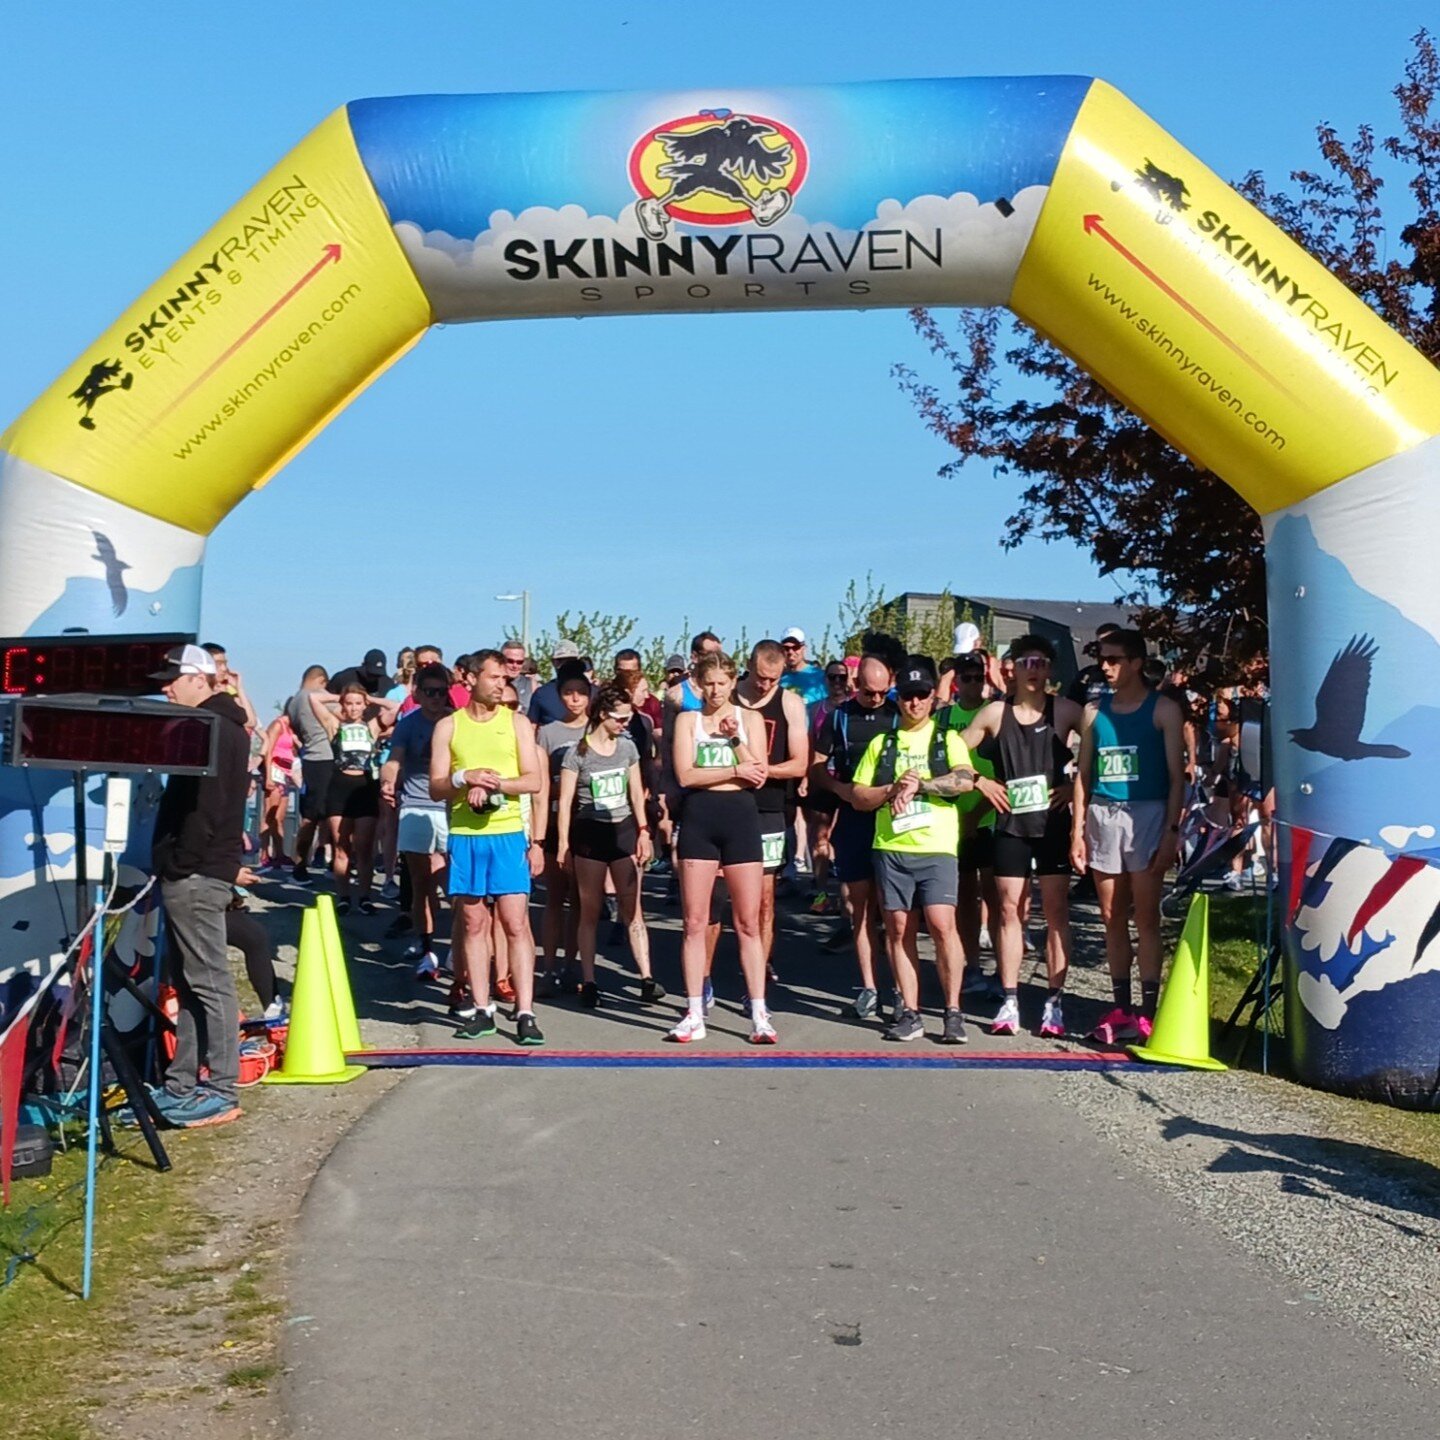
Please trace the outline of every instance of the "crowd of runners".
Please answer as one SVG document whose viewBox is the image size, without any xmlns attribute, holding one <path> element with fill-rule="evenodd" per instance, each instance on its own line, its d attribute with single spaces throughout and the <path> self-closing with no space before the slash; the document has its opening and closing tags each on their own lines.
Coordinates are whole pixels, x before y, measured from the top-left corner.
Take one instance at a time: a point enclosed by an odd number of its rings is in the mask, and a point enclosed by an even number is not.
<svg viewBox="0 0 1440 1440">
<path fill-rule="evenodd" d="M 701 1042 L 715 995 L 710 973 L 727 910 L 738 944 L 752 1044 L 778 1042 L 767 991 L 775 978 L 776 886 L 809 882 L 812 912 L 839 915 L 826 949 L 854 951 L 854 1014 L 897 1043 L 922 1037 L 920 933 L 928 933 L 943 1000 L 937 1040 L 965 1044 L 962 990 L 991 992 L 994 1035 L 1020 1031 L 1019 983 L 1032 907 L 1041 920 L 1048 991 L 1036 1028 L 1042 1036 L 1064 1036 L 1072 886 L 1091 884 L 1103 918 L 1113 1004 L 1091 1033 L 1106 1044 L 1148 1037 L 1161 981 L 1160 900 L 1165 876 L 1176 861 L 1189 783 L 1206 771 L 1224 783 L 1235 726 L 1200 719 L 1198 697 L 1148 654 L 1140 633 L 1103 626 L 1090 649 L 1095 661 L 1061 694 L 1053 645 L 1043 635 L 1021 635 L 999 657 L 972 647 L 939 665 L 882 634 L 865 635 L 861 653 L 816 666 L 798 627 L 756 644 L 737 662 L 710 631 L 695 635 L 689 657 L 669 656 L 664 681 L 653 694 L 636 650 L 621 650 L 605 666 L 559 642 L 547 683 L 517 640 L 447 661 L 435 645 L 404 650 L 393 674 L 382 651 L 333 674 L 315 665 L 263 735 L 261 871 L 312 886 L 326 857 L 339 913 L 375 914 L 378 889 L 401 906 L 385 937 L 403 947 L 418 983 L 447 985 L 458 1039 L 484 1038 L 507 1011 L 520 1044 L 543 1044 L 535 1003 L 565 995 L 599 1008 L 596 955 L 602 919 L 627 942 L 644 1005 L 667 1001 L 652 968 L 641 877 L 663 874 L 682 917 L 683 1009 L 667 1040 Z M 253 720 L 253 709 L 218 646 L 216 688 L 228 688 Z M 537 938 L 530 911 L 534 889 L 544 891 Z M 287 842 L 286 806 L 298 804 L 298 828 Z"/>
</svg>

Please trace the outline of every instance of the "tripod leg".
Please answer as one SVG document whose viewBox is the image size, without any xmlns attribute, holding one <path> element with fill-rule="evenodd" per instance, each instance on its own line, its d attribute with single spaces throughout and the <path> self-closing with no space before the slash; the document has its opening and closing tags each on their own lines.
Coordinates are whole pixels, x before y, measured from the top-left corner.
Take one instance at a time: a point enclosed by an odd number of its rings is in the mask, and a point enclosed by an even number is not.
<svg viewBox="0 0 1440 1440">
<path fill-rule="evenodd" d="M 108 1023 L 102 1029 L 102 1044 L 139 1124 L 157 1169 L 163 1173 L 169 1171 L 172 1166 L 155 1125 L 158 1114 L 153 1107 L 153 1103 L 117 1036 Z"/>
</svg>

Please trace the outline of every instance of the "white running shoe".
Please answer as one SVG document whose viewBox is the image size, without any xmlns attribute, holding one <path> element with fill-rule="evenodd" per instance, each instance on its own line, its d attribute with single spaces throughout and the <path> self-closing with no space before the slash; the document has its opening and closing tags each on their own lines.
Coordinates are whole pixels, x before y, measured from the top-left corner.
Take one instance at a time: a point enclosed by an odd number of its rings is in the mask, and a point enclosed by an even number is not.
<svg viewBox="0 0 1440 1440">
<path fill-rule="evenodd" d="M 1006 999 L 1000 1008 L 991 1026 L 990 1033 L 994 1035 L 1017 1035 L 1020 1029 L 1020 1017 L 1017 1000 Z"/>
<path fill-rule="evenodd" d="M 773 1045 L 778 1043 L 778 1036 L 768 1015 L 753 1021 L 753 1028 L 748 1040 L 752 1045 Z"/>
<path fill-rule="evenodd" d="M 706 1039 L 706 1028 L 703 1016 L 688 1013 L 666 1036 L 666 1040 L 674 1043 L 683 1044 Z"/>
<path fill-rule="evenodd" d="M 1060 1038 L 1065 1035 L 1065 1024 L 1060 996 L 1057 995 L 1046 999 L 1038 1034 L 1042 1037 Z"/>
<path fill-rule="evenodd" d="M 438 977 L 439 969 L 439 963 L 437 957 L 431 952 L 425 951 L 419 958 L 416 964 L 414 975 L 416 980 L 433 980 Z"/>
</svg>

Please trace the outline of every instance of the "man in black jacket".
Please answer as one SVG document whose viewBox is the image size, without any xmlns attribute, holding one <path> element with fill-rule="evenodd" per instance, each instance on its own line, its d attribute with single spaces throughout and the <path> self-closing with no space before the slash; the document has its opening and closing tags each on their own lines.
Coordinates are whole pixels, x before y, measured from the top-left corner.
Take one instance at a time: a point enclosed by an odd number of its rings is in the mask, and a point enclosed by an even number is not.
<svg viewBox="0 0 1440 1440">
<path fill-rule="evenodd" d="M 222 1124 L 239 1117 L 238 995 L 227 957 L 225 915 L 236 881 L 242 877 L 242 839 L 248 783 L 249 744 L 245 713 L 232 695 L 217 689 L 215 661 L 198 645 L 182 645 L 168 652 L 166 667 L 152 677 L 172 703 L 213 713 L 218 734 L 215 776 L 169 776 L 158 810 L 152 850 L 153 865 L 161 883 L 174 982 L 180 999 L 176 1052 L 156 1102 L 168 1122 L 181 1128 Z M 210 1068 L 206 1085 L 197 1083 L 201 1062 Z"/>
</svg>

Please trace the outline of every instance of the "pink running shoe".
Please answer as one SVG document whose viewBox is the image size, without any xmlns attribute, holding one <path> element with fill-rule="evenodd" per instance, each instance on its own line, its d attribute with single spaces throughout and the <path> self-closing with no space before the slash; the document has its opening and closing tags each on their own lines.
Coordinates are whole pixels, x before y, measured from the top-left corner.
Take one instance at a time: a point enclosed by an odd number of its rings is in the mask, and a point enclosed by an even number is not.
<svg viewBox="0 0 1440 1440">
<path fill-rule="evenodd" d="M 1141 1015 L 1134 1017 L 1134 1023 L 1137 1033 L 1137 1038 L 1141 1044 L 1148 1044 L 1153 1034 L 1153 1020 Z"/>
<path fill-rule="evenodd" d="M 1090 1033 L 1087 1038 L 1111 1045 L 1133 1041 L 1141 1037 L 1140 1023 L 1135 1015 L 1121 1007 L 1116 1007 L 1106 1014 Z"/>
<path fill-rule="evenodd" d="M 998 1036 L 1013 1036 L 1020 1032 L 1020 1017 L 1017 1000 L 1005 999 L 990 1027 L 990 1034 Z"/>
</svg>

